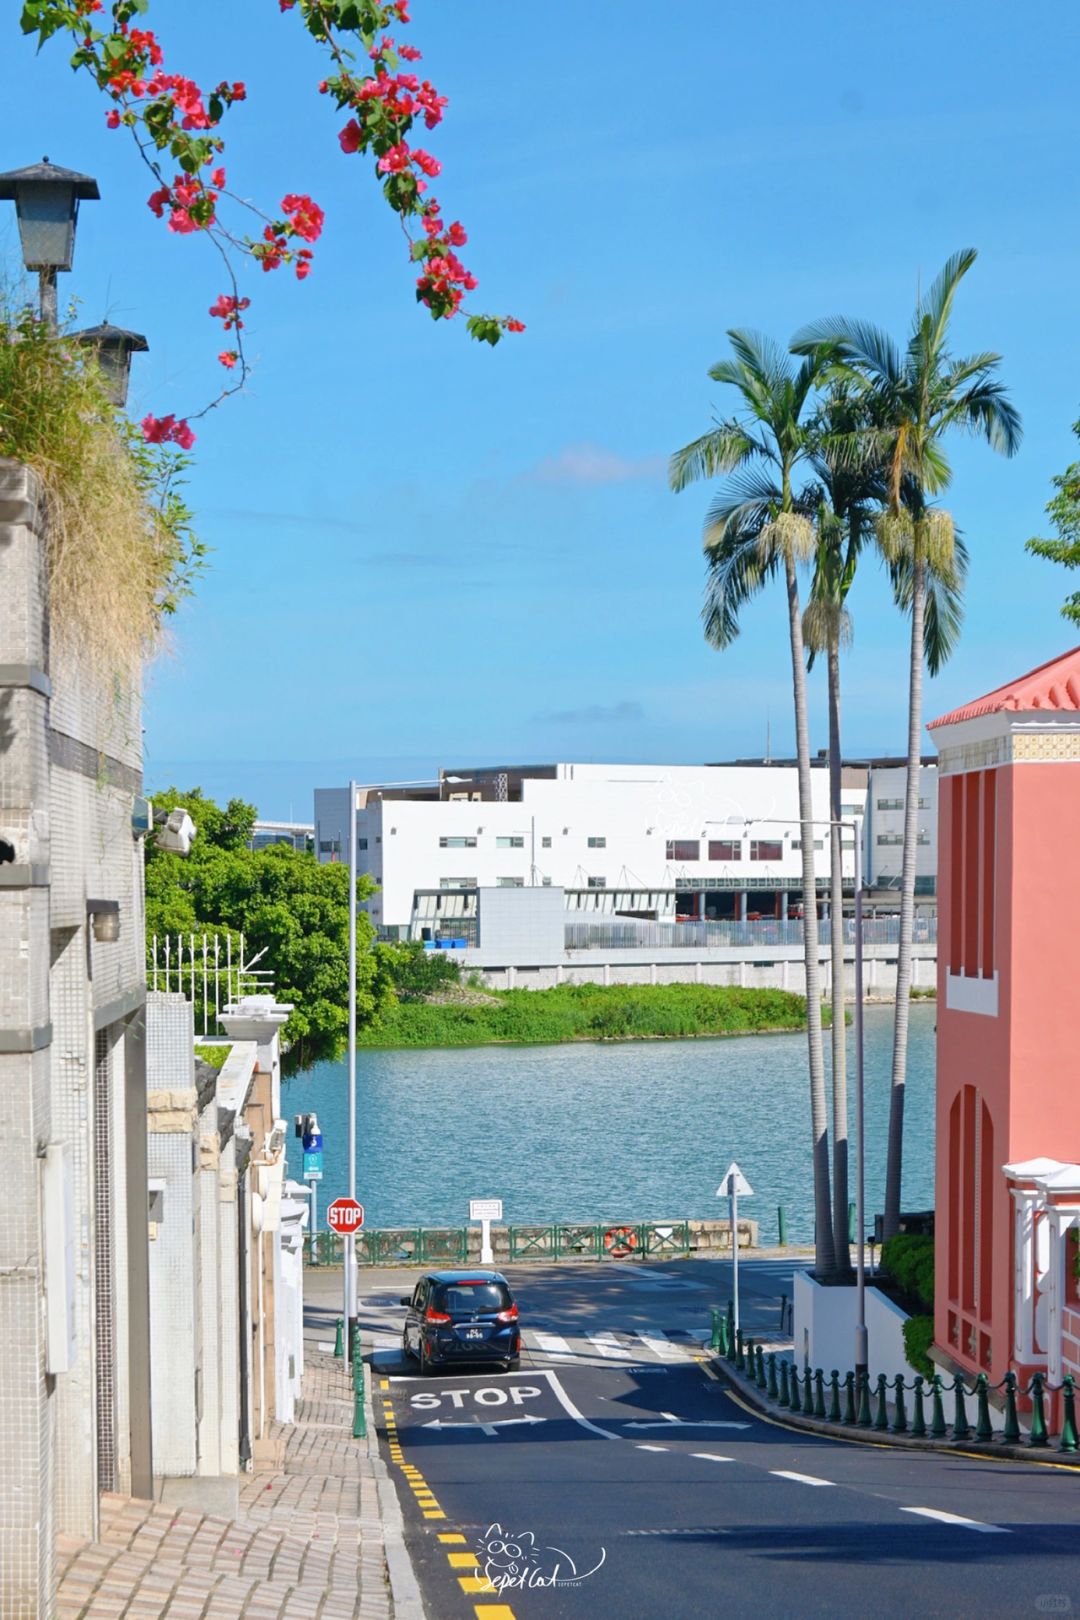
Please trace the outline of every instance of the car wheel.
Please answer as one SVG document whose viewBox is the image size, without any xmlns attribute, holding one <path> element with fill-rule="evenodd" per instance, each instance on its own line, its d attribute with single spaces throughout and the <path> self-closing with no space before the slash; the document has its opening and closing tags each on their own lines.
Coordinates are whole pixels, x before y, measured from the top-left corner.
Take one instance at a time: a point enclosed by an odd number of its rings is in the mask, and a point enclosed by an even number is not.
<svg viewBox="0 0 1080 1620">
<path fill-rule="evenodd" d="M 506 1372 L 519 1372 L 521 1367 L 520 1354 L 507 1361 L 506 1368 Z"/>
</svg>

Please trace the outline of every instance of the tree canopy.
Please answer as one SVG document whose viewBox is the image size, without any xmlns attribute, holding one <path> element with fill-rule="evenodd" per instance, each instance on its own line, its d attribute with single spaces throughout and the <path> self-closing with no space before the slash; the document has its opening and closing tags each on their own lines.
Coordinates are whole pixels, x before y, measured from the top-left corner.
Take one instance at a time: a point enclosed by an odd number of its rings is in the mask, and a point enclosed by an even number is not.
<svg viewBox="0 0 1080 1620">
<path fill-rule="evenodd" d="M 1063 473 L 1053 478 L 1052 482 L 1056 493 L 1045 508 L 1056 532 L 1056 538 L 1032 538 L 1025 548 L 1034 555 L 1057 563 L 1069 570 L 1080 568 L 1080 461 L 1070 464 Z M 1062 617 L 1080 625 L 1080 590 L 1067 597 L 1061 609 Z M 1080 438 L 1080 421 L 1073 424 L 1073 432 Z"/>
<path fill-rule="evenodd" d="M 248 847 L 257 815 L 254 806 L 233 798 L 222 808 L 196 788 L 185 792 L 173 788 L 153 796 L 155 809 L 187 808 L 198 830 L 188 858 L 164 851 L 148 839 L 146 870 L 146 935 L 244 935 L 247 959 L 266 949 L 260 966 L 272 970 L 277 999 L 295 1005 L 284 1030 L 285 1068 L 292 1072 L 341 1055 L 347 1037 L 349 874 L 346 864 L 320 864 L 314 856 L 281 844 L 254 851 Z M 363 911 L 357 915 L 357 1024 L 370 1023 L 390 992 L 386 973 L 374 948 L 374 929 Z M 364 900 L 374 890 L 369 878 L 358 877 L 357 899 Z"/>
</svg>

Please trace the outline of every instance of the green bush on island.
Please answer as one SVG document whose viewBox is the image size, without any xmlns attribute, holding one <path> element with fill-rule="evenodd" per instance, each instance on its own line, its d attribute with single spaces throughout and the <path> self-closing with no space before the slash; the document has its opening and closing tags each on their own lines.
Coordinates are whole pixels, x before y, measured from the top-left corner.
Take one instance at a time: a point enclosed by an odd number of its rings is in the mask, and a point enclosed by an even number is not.
<svg viewBox="0 0 1080 1620">
<path fill-rule="evenodd" d="M 538 1044 L 585 1040 L 613 1040 L 731 1035 L 805 1028 L 805 998 L 780 990 L 676 984 L 660 986 L 559 985 L 549 989 L 496 991 L 462 1001 L 404 1001 L 388 1007 L 357 1036 L 362 1045 L 376 1047 L 447 1047 L 497 1043 Z"/>
<path fill-rule="evenodd" d="M 932 1316 L 919 1314 L 908 1318 L 903 1325 L 903 1334 L 905 1353 L 909 1365 L 917 1372 L 928 1378 L 932 1378 L 937 1369 L 930 1359 L 928 1352 L 934 1336 L 934 1324 Z"/>
<path fill-rule="evenodd" d="M 934 1239 L 930 1235 L 900 1234 L 886 1241 L 882 1248 L 881 1265 L 914 1307 L 923 1311 L 932 1311 L 934 1302 Z"/>
</svg>

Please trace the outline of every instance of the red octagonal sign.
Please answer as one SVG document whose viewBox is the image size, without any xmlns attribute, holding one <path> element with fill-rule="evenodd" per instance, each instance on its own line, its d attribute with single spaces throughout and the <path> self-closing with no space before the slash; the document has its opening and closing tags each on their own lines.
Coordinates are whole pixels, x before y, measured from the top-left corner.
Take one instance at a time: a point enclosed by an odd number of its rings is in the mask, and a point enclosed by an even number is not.
<svg viewBox="0 0 1080 1620">
<path fill-rule="evenodd" d="M 328 1207 L 326 1213 L 327 1223 L 331 1230 L 340 1235 L 350 1235 L 362 1228 L 364 1221 L 364 1207 L 354 1199 L 345 1197 L 334 1200 Z"/>
</svg>

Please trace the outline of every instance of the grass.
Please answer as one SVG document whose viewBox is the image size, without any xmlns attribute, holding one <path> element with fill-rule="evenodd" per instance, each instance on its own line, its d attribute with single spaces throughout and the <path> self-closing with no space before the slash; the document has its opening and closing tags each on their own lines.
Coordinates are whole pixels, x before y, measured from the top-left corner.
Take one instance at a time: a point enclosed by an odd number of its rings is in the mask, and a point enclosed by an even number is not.
<svg viewBox="0 0 1080 1620">
<path fill-rule="evenodd" d="M 230 1043 L 224 1043 L 219 1045 L 205 1045 L 195 1044 L 195 1056 L 218 1071 L 222 1068 L 232 1048 Z"/>
<path fill-rule="evenodd" d="M 46 541 L 50 632 L 57 646 L 76 652 L 84 663 L 108 676 L 129 679 L 156 642 L 162 617 L 188 589 L 203 548 L 190 533 L 189 515 L 176 491 L 184 460 L 166 447 L 148 447 L 138 429 L 109 402 L 97 360 L 67 334 L 51 335 L 28 309 L 17 307 L 13 293 L 0 286 L 0 457 L 9 457 L 34 469 L 44 486 L 48 516 Z"/>
<path fill-rule="evenodd" d="M 805 998 L 780 990 L 674 984 L 663 986 L 624 986 L 564 985 L 545 990 L 511 990 L 492 993 L 485 1003 L 462 1005 L 411 1001 L 391 1008 L 359 1034 L 361 1044 L 371 1047 L 449 1047 L 494 1044 L 552 1044 L 561 1042 L 734 1035 L 797 1030 L 806 1027 Z"/>
</svg>

